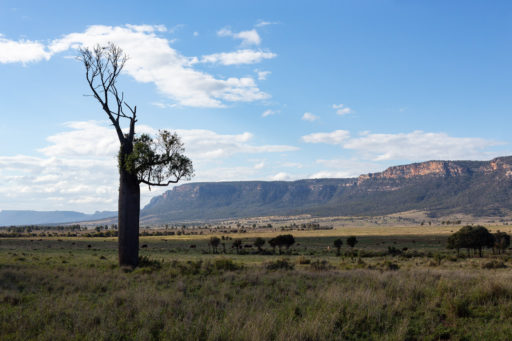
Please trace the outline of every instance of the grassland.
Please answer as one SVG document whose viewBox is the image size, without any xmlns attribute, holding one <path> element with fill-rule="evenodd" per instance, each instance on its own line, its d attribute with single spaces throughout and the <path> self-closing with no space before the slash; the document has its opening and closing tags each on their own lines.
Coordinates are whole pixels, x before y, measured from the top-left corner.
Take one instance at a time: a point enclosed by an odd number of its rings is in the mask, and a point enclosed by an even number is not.
<svg viewBox="0 0 512 341">
<path fill-rule="evenodd" d="M 227 253 L 212 254 L 208 246 L 209 235 L 153 236 L 141 238 L 142 265 L 134 270 L 117 268 L 117 246 L 115 238 L 57 237 L 0 238 L 0 340 L 260 340 L 340 340 L 363 339 L 386 340 L 504 340 L 512 338 L 512 258 L 509 254 L 495 255 L 488 249 L 482 258 L 467 258 L 445 248 L 447 235 L 458 227 L 385 228 L 374 227 L 292 232 L 297 242 L 280 256 L 266 244 L 263 253 L 252 247 L 244 247 L 239 255 L 231 246 L 232 238 L 242 238 L 244 245 L 250 245 L 256 236 L 270 237 L 280 232 L 274 231 L 223 235 Z M 357 235 L 359 242 L 353 250 L 345 244 L 337 257 L 332 240 L 349 235 Z"/>
</svg>

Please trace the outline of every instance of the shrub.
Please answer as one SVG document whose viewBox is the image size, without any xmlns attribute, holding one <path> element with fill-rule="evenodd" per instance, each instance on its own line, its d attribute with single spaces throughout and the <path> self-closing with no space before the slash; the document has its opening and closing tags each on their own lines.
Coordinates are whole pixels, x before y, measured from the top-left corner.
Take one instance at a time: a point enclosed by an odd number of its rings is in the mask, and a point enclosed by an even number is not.
<svg viewBox="0 0 512 341">
<path fill-rule="evenodd" d="M 214 261 L 214 266 L 216 270 L 233 271 L 237 270 L 241 268 L 241 266 L 235 263 L 232 259 L 224 258 L 219 258 Z"/>
<path fill-rule="evenodd" d="M 319 271 L 324 271 L 329 270 L 335 268 L 326 260 L 316 260 L 312 262 L 310 266 L 312 270 Z"/>
<path fill-rule="evenodd" d="M 284 259 L 279 259 L 275 261 L 268 262 L 265 266 L 267 270 L 293 270 L 294 268 L 294 264 L 292 263 L 287 259 L 283 258 Z"/>
<path fill-rule="evenodd" d="M 384 263 L 384 267 L 387 271 L 388 270 L 394 271 L 399 270 L 399 265 L 396 263 L 389 261 L 387 261 Z"/>
<path fill-rule="evenodd" d="M 484 264 L 482 266 L 483 269 L 495 269 L 506 268 L 507 266 L 501 261 L 495 260 L 491 260 L 491 261 Z"/>
<path fill-rule="evenodd" d="M 401 250 L 396 248 L 392 246 L 389 246 L 388 249 L 388 254 L 394 256 L 401 255 L 402 253 L 402 251 Z"/>
<path fill-rule="evenodd" d="M 149 257 L 145 256 L 141 256 L 140 258 L 139 256 L 139 262 L 138 266 L 140 267 L 144 267 L 154 269 L 154 270 L 159 269 L 162 267 L 162 262 L 157 260 L 151 259 Z"/>
</svg>

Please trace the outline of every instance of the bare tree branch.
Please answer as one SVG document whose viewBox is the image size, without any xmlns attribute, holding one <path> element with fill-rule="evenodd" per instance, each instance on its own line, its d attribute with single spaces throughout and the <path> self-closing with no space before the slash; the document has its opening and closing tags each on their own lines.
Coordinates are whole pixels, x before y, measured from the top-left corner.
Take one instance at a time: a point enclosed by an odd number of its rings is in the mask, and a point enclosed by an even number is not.
<svg viewBox="0 0 512 341">
<path fill-rule="evenodd" d="M 97 45 L 93 49 L 85 48 L 80 49 L 80 59 L 83 63 L 86 69 L 86 79 L 95 99 L 101 104 L 103 110 L 115 128 L 121 145 L 127 142 L 120 123 L 120 118 L 124 118 L 130 120 L 130 133 L 133 129 L 133 133 L 129 135 L 129 142 L 133 141 L 135 119 L 135 112 L 130 115 L 126 115 L 123 110 L 123 105 L 126 105 L 123 94 L 119 94 L 116 85 L 117 80 L 127 60 L 126 54 L 120 48 L 111 43 L 104 47 Z M 109 107 L 113 101 L 116 107 L 114 111 Z"/>
</svg>

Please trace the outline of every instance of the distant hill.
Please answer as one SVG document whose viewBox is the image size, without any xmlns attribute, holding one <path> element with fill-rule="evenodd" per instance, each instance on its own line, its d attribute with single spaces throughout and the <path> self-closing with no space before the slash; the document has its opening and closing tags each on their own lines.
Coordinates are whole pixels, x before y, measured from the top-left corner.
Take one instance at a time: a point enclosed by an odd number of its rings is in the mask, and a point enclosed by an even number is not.
<svg viewBox="0 0 512 341">
<path fill-rule="evenodd" d="M 141 219 L 147 222 L 168 222 L 193 219 L 211 219 L 234 218 L 257 216 L 310 214 L 316 216 L 366 216 L 390 214 L 412 210 L 424 210 L 432 217 L 461 213 L 477 216 L 503 216 L 512 212 L 512 156 L 495 158 L 490 161 L 432 161 L 392 167 L 383 172 L 362 175 L 357 178 L 337 179 L 311 179 L 288 182 L 282 181 L 251 181 L 204 183 L 192 183 L 178 186 L 153 199 L 141 212 Z"/>
<path fill-rule="evenodd" d="M 106 211 L 96 212 L 93 214 L 88 214 L 72 211 L 41 211 L 19 210 L 2 210 L 0 213 L 0 226 L 23 225 L 36 225 L 51 224 L 66 223 L 96 220 L 113 217 L 117 215 L 117 212 Z"/>
</svg>

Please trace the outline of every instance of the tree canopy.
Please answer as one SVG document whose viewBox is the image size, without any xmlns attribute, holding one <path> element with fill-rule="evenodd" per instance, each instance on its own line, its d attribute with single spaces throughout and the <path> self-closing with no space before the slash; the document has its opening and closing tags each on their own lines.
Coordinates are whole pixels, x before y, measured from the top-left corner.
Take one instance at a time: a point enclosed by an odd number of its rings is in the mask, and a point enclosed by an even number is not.
<svg viewBox="0 0 512 341">
<path fill-rule="evenodd" d="M 482 248 L 486 247 L 491 248 L 494 246 L 495 239 L 493 235 L 483 226 L 479 225 L 475 226 L 468 225 L 463 227 L 448 238 L 448 248 L 455 249 L 458 251 L 462 248 L 466 249 L 469 256 L 470 250 L 479 251 L 480 258 L 482 255 Z"/>
</svg>

